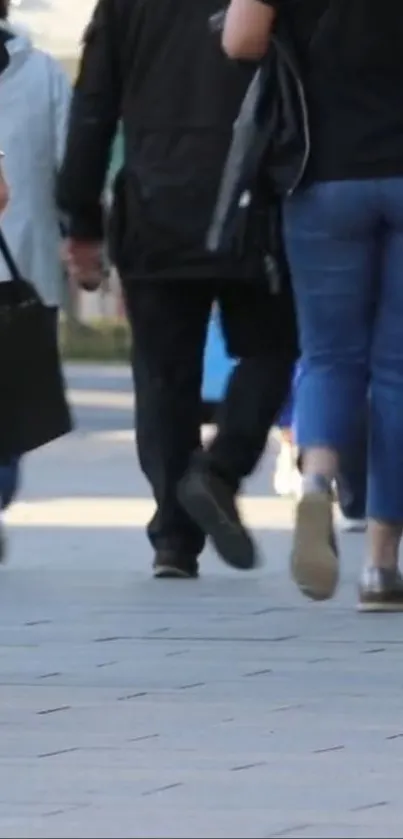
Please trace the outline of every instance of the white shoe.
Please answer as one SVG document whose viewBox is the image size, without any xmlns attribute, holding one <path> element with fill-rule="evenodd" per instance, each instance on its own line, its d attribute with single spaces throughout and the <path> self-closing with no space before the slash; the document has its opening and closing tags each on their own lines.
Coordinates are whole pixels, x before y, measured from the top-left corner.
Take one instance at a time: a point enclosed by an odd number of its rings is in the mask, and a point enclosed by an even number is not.
<svg viewBox="0 0 403 839">
<path fill-rule="evenodd" d="M 289 443 L 282 442 L 280 451 L 277 457 L 273 481 L 274 489 L 277 495 L 283 497 L 300 496 L 301 488 L 301 476 L 296 466 L 296 451 L 294 446 Z"/>
<path fill-rule="evenodd" d="M 301 472 L 295 467 L 293 471 L 292 483 L 293 489 L 293 495 L 297 501 L 302 497 L 303 483 L 303 478 Z"/>
</svg>

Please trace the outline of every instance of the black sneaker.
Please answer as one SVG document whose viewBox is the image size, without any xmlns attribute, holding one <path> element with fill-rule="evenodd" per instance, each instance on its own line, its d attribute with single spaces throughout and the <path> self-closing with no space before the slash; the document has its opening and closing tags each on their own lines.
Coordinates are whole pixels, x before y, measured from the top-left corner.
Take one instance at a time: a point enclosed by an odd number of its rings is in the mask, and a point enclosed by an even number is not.
<svg viewBox="0 0 403 839">
<path fill-rule="evenodd" d="M 330 599 L 335 592 L 339 578 L 339 560 L 333 522 L 333 503 L 331 485 L 323 476 L 306 476 L 303 481 L 302 494 L 297 506 L 293 549 L 291 559 L 291 566 L 292 574 L 299 588 L 304 595 L 316 601 Z"/>
<path fill-rule="evenodd" d="M 153 574 L 155 578 L 164 579 L 193 579 L 198 577 L 199 571 L 198 562 L 196 557 L 181 554 L 171 550 L 161 550 L 156 552 L 153 564 Z"/>
<path fill-rule="evenodd" d="M 251 570 L 259 564 L 257 550 L 252 538 L 241 521 L 236 504 L 235 494 L 222 478 L 209 471 L 195 469 L 188 472 L 179 484 L 178 493 L 178 498 L 182 506 L 203 532 L 210 537 L 219 556 L 229 565 L 239 570 Z"/>
<path fill-rule="evenodd" d="M 357 607 L 359 611 L 366 612 L 394 612 L 403 611 L 403 578 L 399 570 L 380 569 L 372 567 L 367 567 L 363 572 L 359 586 L 359 598 Z"/>
</svg>

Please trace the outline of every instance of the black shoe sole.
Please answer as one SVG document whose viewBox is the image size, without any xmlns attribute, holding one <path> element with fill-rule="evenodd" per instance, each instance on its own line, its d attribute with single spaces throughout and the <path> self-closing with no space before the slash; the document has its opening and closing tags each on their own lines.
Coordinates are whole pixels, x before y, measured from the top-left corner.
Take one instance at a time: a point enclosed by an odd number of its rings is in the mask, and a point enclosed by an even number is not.
<svg viewBox="0 0 403 839">
<path fill-rule="evenodd" d="M 228 495 L 228 490 L 225 484 L 215 475 L 204 475 L 195 473 L 187 476 L 181 482 L 178 489 L 178 500 L 187 513 L 203 532 L 210 537 L 217 553 L 230 566 L 238 570 L 251 570 L 260 564 L 256 547 L 251 537 L 238 519 L 231 518 L 226 509 L 226 499 Z"/>
<path fill-rule="evenodd" d="M 371 601 L 365 601 L 359 600 L 356 608 L 358 612 L 363 613 L 399 613 L 403 612 L 403 601 L 376 601 L 378 600 Z"/>
<path fill-rule="evenodd" d="M 197 579 L 198 575 L 198 571 L 188 571 L 184 569 L 178 567 L 174 567 L 169 565 L 161 565 L 163 564 L 153 567 L 153 574 L 154 578 L 159 579 Z"/>
</svg>

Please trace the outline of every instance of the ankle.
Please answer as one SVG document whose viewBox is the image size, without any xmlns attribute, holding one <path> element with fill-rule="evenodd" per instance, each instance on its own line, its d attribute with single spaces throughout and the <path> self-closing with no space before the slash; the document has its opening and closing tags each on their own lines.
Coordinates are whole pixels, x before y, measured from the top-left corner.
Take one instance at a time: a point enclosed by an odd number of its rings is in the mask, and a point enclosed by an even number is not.
<svg viewBox="0 0 403 839">
<path fill-rule="evenodd" d="M 399 560 L 399 550 L 402 531 L 401 526 L 372 520 L 370 520 L 368 529 L 369 543 L 369 557 L 368 566 L 386 571 L 397 571 Z"/>
<path fill-rule="evenodd" d="M 399 564 L 399 560 L 397 556 L 392 556 L 385 555 L 381 556 L 369 556 L 365 563 L 365 568 L 372 570 L 374 569 L 382 571 L 386 571 L 395 572 L 398 568 Z"/>
<path fill-rule="evenodd" d="M 338 458 L 337 453 L 329 449 L 321 448 L 306 449 L 301 453 L 302 469 L 304 476 L 320 476 L 329 482 L 333 480 L 337 474 L 338 468 Z"/>
<path fill-rule="evenodd" d="M 301 484 L 303 494 L 314 492 L 323 492 L 332 495 L 332 481 L 328 476 L 318 473 L 303 473 Z"/>
</svg>

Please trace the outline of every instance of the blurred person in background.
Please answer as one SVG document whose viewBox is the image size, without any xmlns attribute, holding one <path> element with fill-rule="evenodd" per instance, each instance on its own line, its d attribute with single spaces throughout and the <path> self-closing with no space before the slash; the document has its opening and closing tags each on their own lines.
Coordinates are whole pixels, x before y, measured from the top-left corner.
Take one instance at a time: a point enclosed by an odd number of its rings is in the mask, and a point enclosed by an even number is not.
<svg viewBox="0 0 403 839">
<path fill-rule="evenodd" d="M 273 484 L 276 494 L 285 497 L 291 496 L 299 497 L 301 482 L 301 476 L 298 467 L 298 452 L 296 438 L 295 393 L 299 371 L 296 365 L 292 386 L 279 416 L 276 421 L 275 427 L 279 448 L 275 463 L 273 479 Z"/>
<path fill-rule="evenodd" d="M 2 161 L 3 156 L 4 158 L 4 153 L 0 151 L 0 212 L 1 214 L 8 204 L 9 196 L 9 192 L 7 184 L 4 175 L 4 171 Z"/>
<path fill-rule="evenodd" d="M 269 55 L 277 40 L 292 54 L 292 67 L 299 97 L 293 99 L 299 126 L 289 147 L 288 165 L 296 148 L 300 151 L 297 176 L 283 184 L 285 237 L 297 307 L 304 372 L 297 391 L 298 436 L 303 458 L 303 486 L 298 503 L 291 570 L 302 593 L 315 600 L 333 597 L 339 578 L 339 557 L 332 516 L 332 484 L 341 467 L 343 454 L 353 445 L 369 399 L 368 476 L 367 506 L 369 541 L 359 586 L 358 609 L 365 611 L 403 610 L 403 578 L 399 569 L 399 550 L 403 529 L 403 141 L 403 16 L 401 0 L 282 0 L 231 0 L 223 35 L 223 46 L 229 56 L 259 61 Z"/>
<path fill-rule="evenodd" d="M 60 216 L 56 202 L 56 176 L 63 154 L 71 92 L 69 83 L 58 62 L 48 54 L 34 47 L 27 35 L 12 25 L 8 18 L 10 4 L 8 0 L 0 0 L 0 127 L 1 147 L 4 153 L 2 163 L 7 189 L 0 181 L 0 202 L 2 189 L 4 200 L 9 192 L 9 198 L 1 216 L 1 227 L 21 274 L 32 282 L 49 311 L 49 315 L 57 329 L 57 313 L 65 297 L 65 274 L 61 258 Z M 8 461 L 0 463 L 0 507 L 5 510 L 15 497 L 19 480 L 19 459 L 17 455 Z M 8 270 L 0 256 L 0 281 L 10 280 Z"/>
<path fill-rule="evenodd" d="M 59 206 L 70 217 L 68 256 L 71 276 L 84 288 L 97 288 L 102 281 L 103 244 L 106 231 L 102 198 L 113 140 L 120 122 L 123 126 L 124 164 L 116 179 L 110 233 L 110 255 L 121 277 L 129 322 L 133 333 L 133 370 L 136 400 L 136 436 L 140 465 L 152 488 L 157 508 L 147 531 L 154 553 L 154 574 L 158 577 L 190 578 L 198 575 L 198 559 L 208 534 L 223 559 L 238 569 L 249 569 L 257 563 L 257 551 L 240 518 L 235 501 L 242 480 L 253 471 L 266 445 L 268 431 L 288 392 L 297 346 L 291 292 L 273 298 L 262 265 L 247 274 L 237 258 L 211 256 L 206 249 L 206 237 L 234 124 L 254 69 L 247 66 L 235 66 L 222 54 L 219 39 L 210 32 L 209 19 L 222 8 L 218 0 L 99 0 L 87 30 L 73 100 L 66 154 L 59 181 Z M 200 451 L 201 397 L 203 355 L 213 302 L 218 301 L 228 354 L 239 361 L 233 370 L 218 418 L 218 433 L 204 456 Z"/>
</svg>

